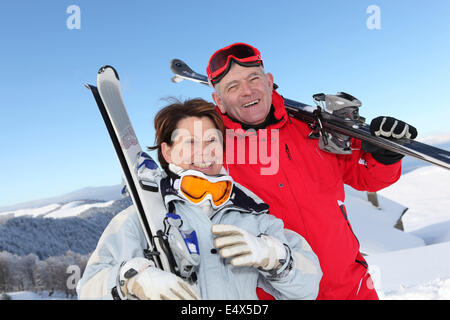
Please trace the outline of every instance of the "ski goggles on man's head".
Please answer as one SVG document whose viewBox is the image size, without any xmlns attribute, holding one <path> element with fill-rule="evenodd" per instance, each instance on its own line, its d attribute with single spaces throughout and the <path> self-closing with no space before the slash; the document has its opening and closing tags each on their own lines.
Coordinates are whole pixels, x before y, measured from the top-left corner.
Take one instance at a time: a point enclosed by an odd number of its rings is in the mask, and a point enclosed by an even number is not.
<svg viewBox="0 0 450 320">
<path fill-rule="evenodd" d="M 211 56 L 207 68 L 208 79 L 213 86 L 223 78 L 228 72 L 231 66 L 231 61 L 235 62 L 243 66 L 249 67 L 263 65 L 263 62 L 259 50 L 245 43 L 235 43 L 217 51 Z"/>
<path fill-rule="evenodd" d="M 226 203 L 230 198 L 233 186 L 233 181 L 231 177 L 226 175 L 210 176 L 195 170 L 186 170 L 179 174 L 180 178 L 175 182 L 174 186 L 182 197 L 194 204 L 200 204 L 209 199 L 214 208 L 217 208 Z"/>
</svg>

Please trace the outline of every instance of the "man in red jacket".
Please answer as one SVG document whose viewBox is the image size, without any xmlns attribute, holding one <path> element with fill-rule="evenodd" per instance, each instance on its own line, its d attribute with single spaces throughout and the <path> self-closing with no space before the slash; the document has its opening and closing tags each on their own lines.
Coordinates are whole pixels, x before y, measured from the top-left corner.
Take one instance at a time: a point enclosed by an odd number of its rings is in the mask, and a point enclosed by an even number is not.
<svg viewBox="0 0 450 320">
<path fill-rule="evenodd" d="M 344 183 L 358 190 L 377 191 L 397 181 L 401 173 L 401 155 L 371 146 L 365 146 L 364 151 L 359 140 L 352 139 L 352 154 L 335 154 L 320 150 L 317 140 L 307 137 L 311 131 L 305 123 L 290 117 L 285 110 L 283 98 L 273 88 L 273 75 L 264 72 L 260 51 L 248 44 L 238 43 L 219 50 L 210 59 L 207 69 L 209 81 L 215 90 L 212 95 L 227 129 L 224 162 L 231 176 L 238 182 L 251 190 L 270 205 L 270 213 L 283 220 L 286 228 L 293 230 L 305 237 L 318 257 L 323 273 L 318 299 L 379 299 L 368 272 L 368 265 L 359 251 L 359 243 L 347 218 L 345 203 Z M 414 137 L 418 134 L 413 127 L 389 117 L 380 117 L 371 122 L 372 133 L 389 138 Z M 270 298 L 263 292 L 258 292 L 260 298 Z"/>
</svg>

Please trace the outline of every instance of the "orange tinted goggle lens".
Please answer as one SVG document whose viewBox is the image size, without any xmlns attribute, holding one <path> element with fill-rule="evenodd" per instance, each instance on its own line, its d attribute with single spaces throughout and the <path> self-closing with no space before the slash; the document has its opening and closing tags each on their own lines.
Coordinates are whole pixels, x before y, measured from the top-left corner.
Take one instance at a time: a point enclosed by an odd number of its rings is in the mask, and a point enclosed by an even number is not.
<svg viewBox="0 0 450 320">
<path fill-rule="evenodd" d="M 231 188 L 232 184 L 231 181 L 224 181 L 214 182 L 214 183 L 200 177 L 190 176 L 184 176 L 181 180 L 180 190 L 188 199 L 194 203 L 199 203 L 209 194 L 211 194 L 213 201 L 215 205 L 219 205 L 223 203 L 228 199 L 231 192 Z"/>
</svg>

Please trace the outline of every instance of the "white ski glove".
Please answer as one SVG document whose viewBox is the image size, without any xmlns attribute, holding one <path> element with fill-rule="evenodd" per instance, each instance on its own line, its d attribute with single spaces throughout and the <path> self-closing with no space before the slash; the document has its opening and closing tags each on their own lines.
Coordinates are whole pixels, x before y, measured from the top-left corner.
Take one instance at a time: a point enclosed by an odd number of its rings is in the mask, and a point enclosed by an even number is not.
<svg viewBox="0 0 450 320">
<path fill-rule="evenodd" d="M 233 225 L 214 224 L 211 229 L 212 233 L 217 236 L 214 241 L 214 246 L 219 249 L 219 254 L 224 258 L 232 258 L 230 263 L 234 266 L 250 266 L 267 271 L 275 270 L 281 266 L 280 260 L 285 260 L 287 257 L 287 252 L 285 247 L 281 241 L 272 237 L 264 235 L 255 236 L 240 228 Z"/>
<path fill-rule="evenodd" d="M 121 266 L 119 273 L 119 284 L 122 295 L 128 299 L 151 300 L 200 300 L 199 295 L 196 288 L 187 283 L 182 279 L 172 273 L 164 271 L 155 267 L 153 262 L 144 258 L 138 257 L 130 260 Z"/>
</svg>

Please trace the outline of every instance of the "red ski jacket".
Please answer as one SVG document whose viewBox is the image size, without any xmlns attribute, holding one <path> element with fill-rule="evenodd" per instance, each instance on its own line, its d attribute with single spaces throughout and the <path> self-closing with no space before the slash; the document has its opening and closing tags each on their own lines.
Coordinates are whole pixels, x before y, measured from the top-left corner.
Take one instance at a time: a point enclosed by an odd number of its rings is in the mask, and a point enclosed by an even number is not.
<svg viewBox="0 0 450 320">
<path fill-rule="evenodd" d="M 352 139 L 353 154 L 349 155 L 337 155 L 319 150 L 318 141 L 307 137 L 311 130 L 306 124 L 294 118 L 289 117 L 285 109 L 283 98 L 274 90 L 273 97 L 274 116 L 279 121 L 268 125 L 265 130 L 243 130 L 240 123 L 235 122 L 226 115 L 222 115 L 227 131 L 225 144 L 224 165 L 235 180 L 252 191 L 270 206 L 270 213 L 284 221 L 286 228 L 296 231 L 306 239 L 319 259 L 323 274 L 317 299 L 356 299 L 360 289 L 362 280 L 367 273 L 367 264 L 359 251 L 359 243 L 348 220 L 344 203 L 345 199 L 344 183 L 358 190 L 377 191 L 397 181 L 401 174 L 401 162 L 390 165 L 379 164 L 369 153 L 362 152 L 360 140 Z"/>
</svg>

